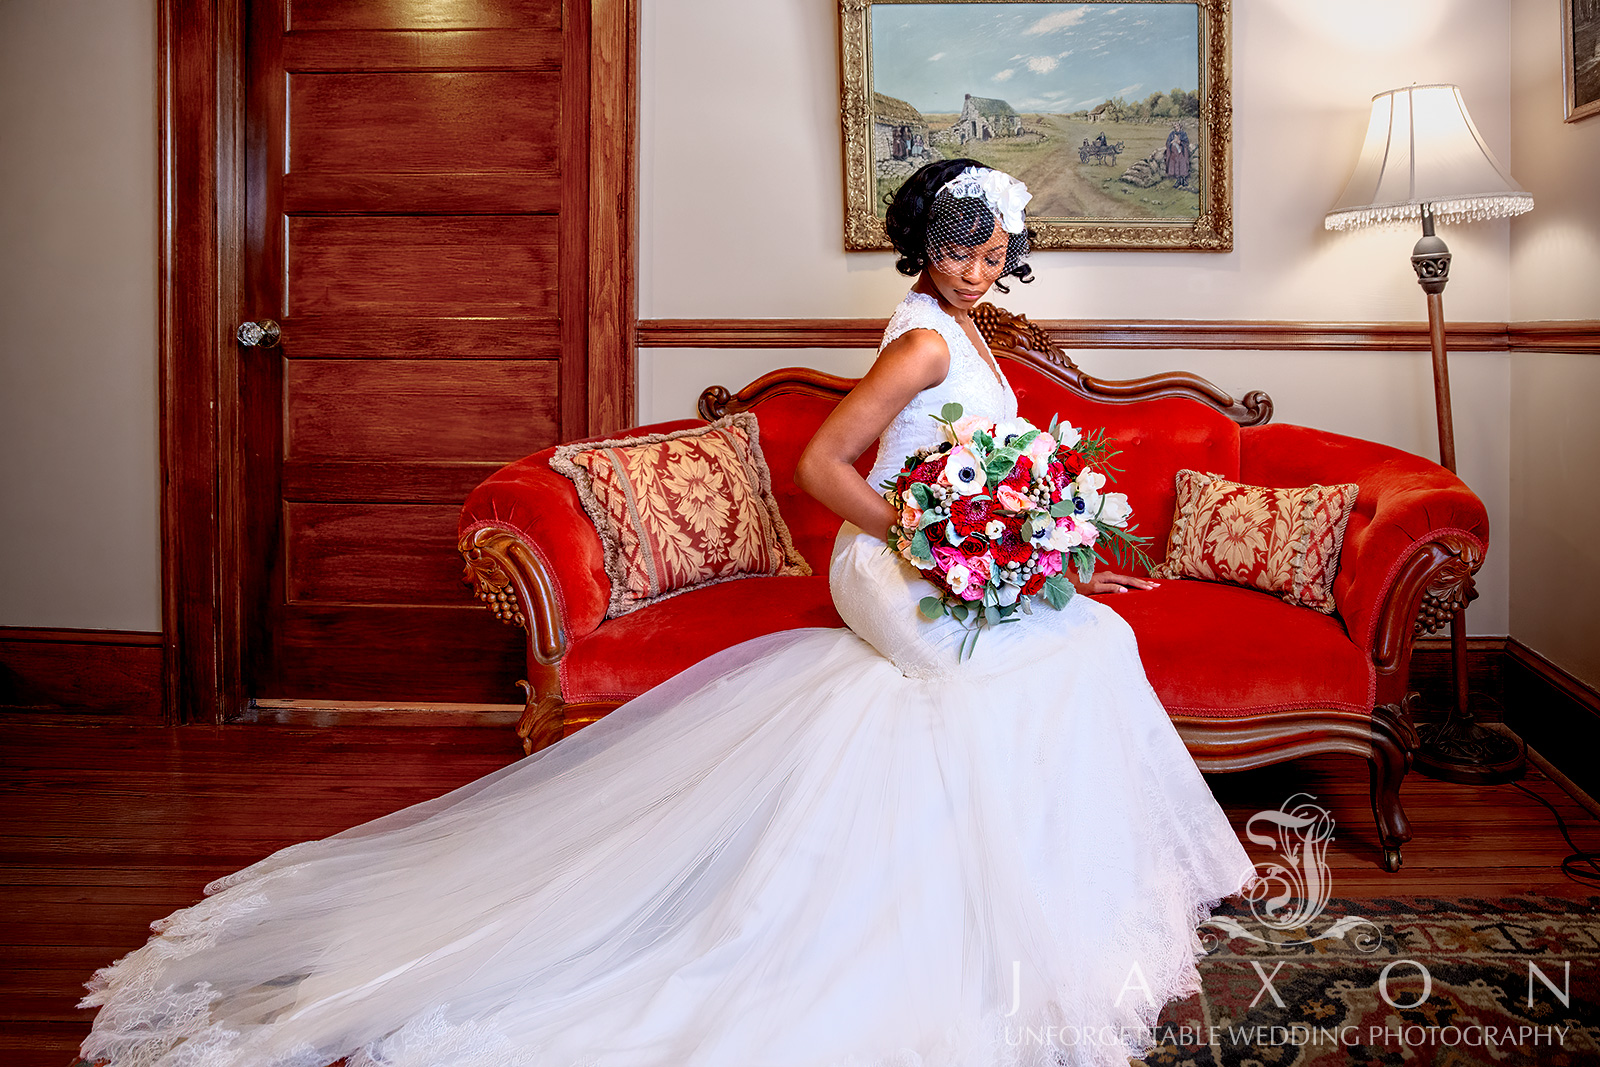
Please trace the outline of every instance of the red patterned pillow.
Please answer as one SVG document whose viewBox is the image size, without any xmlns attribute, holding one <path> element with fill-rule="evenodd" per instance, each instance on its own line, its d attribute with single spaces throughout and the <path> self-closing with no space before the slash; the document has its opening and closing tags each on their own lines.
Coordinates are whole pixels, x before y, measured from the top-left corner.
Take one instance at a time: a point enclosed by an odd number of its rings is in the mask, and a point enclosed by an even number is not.
<svg viewBox="0 0 1600 1067">
<path fill-rule="evenodd" d="M 611 595 L 606 617 L 616 617 L 665 598 L 709 584 L 754 575 L 808 575 L 813 572 L 794 548 L 772 492 L 769 469 L 760 450 L 756 415 L 744 411 L 699 427 L 669 433 L 562 446 L 555 451 L 550 467 L 574 480 L 581 500 L 604 545 Z"/>
<path fill-rule="evenodd" d="M 1243 485 L 1215 475 L 1182 469 L 1176 475 L 1176 509 L 1165 560 L 1151 571 L 1158 578 L 1195 578 L 1234 583 L 1281 594 L 1284 601 L 1332 614 L 1336 606 L 1332 592 L 1345 531 L 1359 492 L 1355 483 L 1287 489 Z"/>
</svg>

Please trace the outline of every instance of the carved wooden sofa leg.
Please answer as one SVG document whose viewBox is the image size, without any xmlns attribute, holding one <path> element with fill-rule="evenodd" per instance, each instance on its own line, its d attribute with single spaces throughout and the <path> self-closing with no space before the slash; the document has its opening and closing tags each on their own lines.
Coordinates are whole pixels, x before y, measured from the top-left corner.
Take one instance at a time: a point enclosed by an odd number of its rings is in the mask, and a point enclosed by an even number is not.
<svg viewBox="0 0 1600 1067">
<path fill-rule="evenodd" d="M 1399 871 L 1401 864 L 1401 846 L 1413 836 L 1399 796 L 1400 787 L 1412 764 L 1412 754 L 1418 743 L 1418 736 L 1406 705 L 1412 700 L 1409 695 L 1400 705 L 1383 705 L 1374 709 L 1372 721 L 1372 752 L 1369 758 L 1369 771 L 1372 808 L 1379 833 L 1384 868 L 1390 872 Z"/>
<path fill-rule="evenodd" d="M 565 734 L 565 705 L 558 695 L 541 695 L 532 683 L 526 680 L 520 680 L 516 683 L 524 692 L 526 700 L 523 713 L 517 724 L 516 733 L 522 740 L 524 752 L 530 754 L 560 740 Z"/>
</svg>

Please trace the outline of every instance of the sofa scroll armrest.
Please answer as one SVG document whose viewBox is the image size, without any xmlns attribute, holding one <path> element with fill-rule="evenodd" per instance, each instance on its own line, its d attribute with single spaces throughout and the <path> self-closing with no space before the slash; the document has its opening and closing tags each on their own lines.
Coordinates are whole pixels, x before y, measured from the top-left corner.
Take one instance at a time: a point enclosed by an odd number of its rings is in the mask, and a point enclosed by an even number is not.
<svg viewBox="0 0 1600 1067">
<path fill-rule="evenodd" d="M 1279 487 L 1355 482 L 1360 488 L 1356 508 L 1347 528 L 1333 594 L 1350 638 L 1371 655 L 1379 674 L 1379 704 L 1401 699 L 1393 691 L 1405 688 L 1412 638 L 1447 622 L 1455 608 L 1475 596 L 1471 578 L 1483 561 L 1488 541 L 1488 518 L 1483 502 L 1453 473 L 1434 462 L 1396 448 L 1306 427 L 1283 424 L 1244 428 L 1241 432 L 1241 482 Z"/>
<path fill-rule="evenodd" d="M 523 628 L 528 634 L 529 669 L 557 664 L 573 641 L 594 631 L 604 618 L 610 594 L 601 542 L 570 480 L 549 468 L 550 448 L 502 468 L 472 491 L 464 504 L 458 525 L 458 547 L 466 563 L 465 579 L 473 585 L 478 596 L 503 621 Z"/>
</svg>

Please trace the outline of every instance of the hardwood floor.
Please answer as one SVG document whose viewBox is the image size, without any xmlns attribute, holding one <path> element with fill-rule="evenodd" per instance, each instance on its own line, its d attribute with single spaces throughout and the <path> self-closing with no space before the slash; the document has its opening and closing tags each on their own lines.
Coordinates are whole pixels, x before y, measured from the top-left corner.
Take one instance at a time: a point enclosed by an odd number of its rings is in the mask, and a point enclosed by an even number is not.
<svg viewBox="0 0 1600 1067">
<path fill-rule="evenodd" d="M 205 883 L 298 840 L 320 837 L 446 791 L 514 760 L 521 752 L 511 731 L 498 727 L 380 729 L 365 727 L 306 729 L 261 725 L 163 728 L 102 726 L 79 728 L 0 724 L 0 1045 L 0 1061 L 15 1067 L 67 1067 L 93 1013 L 74 1006 L 91 971 L 142 944 L 150 922 L 198 899 Z M 1404 850 L 1404 868 L 1394 875 L 1380 870 L 1364 761 L 1328 755 L 1208 780 L 1254 858 L 1274 859 L 1273 849 L 1248 841 L 1245 823 L 1255 811 L 1277 808 L 1298 792 L 1313 795 L 1336 819 L 1327 858 L 1335 897 L 1425 896 L 1498 898 L 1527 892 L 1581 898 L 1597 891 L 1562 874 L 1560 861 L 1571 852 L 1549 810 L 1513 784 L 1473 788 L 1410 775 L 1402 794 L 1416 835 Z M 1597 817 L 1533 765 L 1521 785 L 1556 806 L 1579 848 L 1600 849 Z"/>
</svg>

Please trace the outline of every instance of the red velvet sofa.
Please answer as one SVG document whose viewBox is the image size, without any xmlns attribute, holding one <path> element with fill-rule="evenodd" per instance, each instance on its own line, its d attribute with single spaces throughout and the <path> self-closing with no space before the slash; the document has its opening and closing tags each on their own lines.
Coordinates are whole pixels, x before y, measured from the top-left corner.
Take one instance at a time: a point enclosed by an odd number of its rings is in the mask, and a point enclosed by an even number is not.
<svg viewBox="0 0 1600 1067">
<path fill-rule="evenodd" d="M 1456 476 L 1433 462 L 1383 445 L 1295 425 L 1269 425 L 1271 401 L 1259 392 L 1237 401 L 1202 379 L 1182 372 L 1122 383 L 1086 377 L 1036 326 L 987 304 L 974 314 L 1018 395 L 1021 414 L 1043 424 L 1054 413 L 1082 428 L 1104 427 L 1123 450 L 1116 488 L 1128 493 L 1140 531 L 1151 536 L 1152 560 L 1162 559 L 1175 501 L 1174 473 L 1184 466 L 1267 487 L 1357 482 L 1361 492 L 1343 544 L 1333 617 L 1287 604 L 1273 595 L 1227 584 L 1171 579 L 1152 592 L 1104 598 L 1133 626 L 1148 676 L 1202 771 L 1240 771 L 1327 750 L 1355 753 L 1370 762 L 1372 801 L 1387 870 L 1399 869 L 1401 845 L 1412 836 L 1398 794 L 1417 741 L 1407 688 L 1413 636 L 1439 627 L 1470 597 L 1488 537 L 1484 505 Z M 604 621 L 609 592 L 600 542 L 569 480 L 549 469 L 550 448 L 500 469 L 468 497 L 460 518 L 460 548 L 477 595 L 504 621 L 527 631 L 526 708 L 518 729 L 529 752 L 551 743 L 721 648 L 776 629 L 842 625 L 827 591 L 827 562 L 839 520 L 793 486 L 793 471 L 806 441 L 852 381 L 801 369 L 770 373 L 735 394 L 708 388 L 699 405 L 703 419 L 739 410 L 755 411 L 781 512 L 815 576 L 753 578 L 713 585 Z M 637 428 L 649 433 L 695 425 L 684 420 Z M 709 617 L 722 621 L 717 628 L 691 624 Z M 858 463 L 864 474 L 874 459 L 871 450 Z"/>
</svg>

